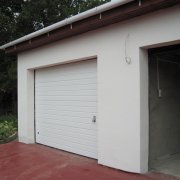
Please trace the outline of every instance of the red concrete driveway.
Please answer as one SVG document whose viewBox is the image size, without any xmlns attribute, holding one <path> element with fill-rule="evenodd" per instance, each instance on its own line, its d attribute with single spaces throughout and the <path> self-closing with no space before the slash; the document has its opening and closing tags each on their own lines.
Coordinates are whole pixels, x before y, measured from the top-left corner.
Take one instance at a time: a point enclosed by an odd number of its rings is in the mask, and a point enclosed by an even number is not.
<svg viewBox="0 0 180 180">
<path fill-rule="evenodd" d="M 98 165 L 95 160 L 94 160 L 58 150 L 36 144 L 30 145 L 23 144 L 23 143 L 14 142 L 8 144 L 0 145 L 0 180 L 48 180 L 109 180 L 171 180 L 176 179 L 169 176 L 164 175 L 160 174 L 154 174 L 142 175 L 127 173 Z"/>
</svg>

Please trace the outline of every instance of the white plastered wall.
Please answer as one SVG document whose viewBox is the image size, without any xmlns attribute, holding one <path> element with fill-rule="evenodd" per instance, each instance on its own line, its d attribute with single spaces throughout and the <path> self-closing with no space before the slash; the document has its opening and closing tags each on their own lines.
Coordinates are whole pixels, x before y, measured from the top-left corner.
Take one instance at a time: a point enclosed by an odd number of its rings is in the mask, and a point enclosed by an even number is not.
<svg viewBox="0 0 180 180">
<path fill-rule="evenodd" d="M 71 61 L 93 56 L 97 56 L 98 72 L 98 159 L 98 163 L 126 171 L 133 172 L 143 173 L 148 171 L 148 80 L 148 58 L 146 48 L 153 47 L 176 43 L 180 41 L 180 6 L 176 6 L 168 9 L 159 11 L 151 14 L 120 23 L 104 28 L 64 40 L 26 52 L 18 54 L 18 107 L 19 137 L 20 142 L 30 143 L 34 143 L 34 69 L 57 64 L 66 63 Z M 132 58 L 132 63 L 128 65 L 125 61 L 125 40 L 128 35 L 127 42 L 127 54 Z"/>
</svg>

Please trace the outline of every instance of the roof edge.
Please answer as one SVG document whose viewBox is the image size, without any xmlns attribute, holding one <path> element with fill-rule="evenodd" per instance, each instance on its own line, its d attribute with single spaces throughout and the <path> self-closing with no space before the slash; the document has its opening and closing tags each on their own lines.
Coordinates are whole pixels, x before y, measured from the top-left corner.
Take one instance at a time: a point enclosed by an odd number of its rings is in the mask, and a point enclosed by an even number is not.
<svg viewBox="0 0 180 180">
<path fill-rule="evenodd" d="M 71 17 L 56 23 L 42 29 L 29 34 L 18 39 L 1 46 L 0 45 L 0 50 L 4 50 L 9 47 L 14 46 L 25 41 L 31 40 L 31 39 L 39 36 L 45 34 L 62 27 L 73 23 L 87 18 L 95 15 L 100 14 L 105 11 L 107 11 L 109 10 L 117 7 L 128 3 L 133 1 L 135 0 L 118 0 L 116 1 L 110 2 L 94 8 L 86 11 L 84 12 Z"/>
</svg>

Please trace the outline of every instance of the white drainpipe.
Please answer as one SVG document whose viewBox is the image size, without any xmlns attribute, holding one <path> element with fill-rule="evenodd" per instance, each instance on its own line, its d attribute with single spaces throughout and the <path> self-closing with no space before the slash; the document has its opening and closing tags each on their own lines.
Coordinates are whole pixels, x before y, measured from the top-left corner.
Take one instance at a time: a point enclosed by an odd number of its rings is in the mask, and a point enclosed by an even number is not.
<svg viewBox="0 0 180 180">
<path fill-rule="evenodd" d="M 2 46 L 0 46 L 0 49 L 3 50 L 9 47 L 14 46 L 18 44 L 36 37 L 46 33 L 48 33 L 51 31 L 67 25 L 81 20 L 92 16 L 95 15 L 100 14 L 103 12 L 128 3 L 135 0 L 112 0 L 111 2 L 107 3 L 89 10 L 71 17 L 59 22 L 47 27 L 32 33 L 16 40 L 6 44 Z"/>
</svg>

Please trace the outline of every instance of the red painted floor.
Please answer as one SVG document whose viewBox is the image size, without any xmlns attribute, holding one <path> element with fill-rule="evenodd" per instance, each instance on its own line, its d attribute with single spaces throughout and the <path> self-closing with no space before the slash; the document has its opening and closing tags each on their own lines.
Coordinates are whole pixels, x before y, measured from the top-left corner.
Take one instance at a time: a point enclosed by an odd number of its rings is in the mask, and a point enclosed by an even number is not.
<svg viewBox="0 0 180 180">
<path fill-rule="evenodd" d="M 27 145 L 22 143 L 14 142 L 8 144 L 0 145 L 0 180 L 62 180 L 175 180 L 175 178 L 168 176 L 160 174 L 152 174 L 142 175 L 127 173 L 98 165 L 95 160 L 90 159 L 51 148 L 35 144 L 31 145 Z"/>
</svg>

